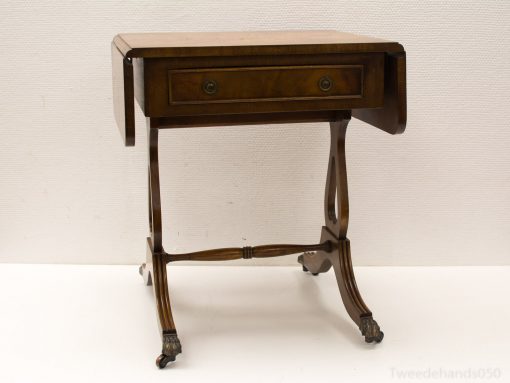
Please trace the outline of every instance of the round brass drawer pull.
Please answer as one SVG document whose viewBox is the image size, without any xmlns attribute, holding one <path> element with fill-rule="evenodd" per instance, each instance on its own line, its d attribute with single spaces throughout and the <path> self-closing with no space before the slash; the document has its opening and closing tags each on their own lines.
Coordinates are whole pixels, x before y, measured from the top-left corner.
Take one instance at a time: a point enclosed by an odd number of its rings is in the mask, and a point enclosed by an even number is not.
<svg viewBox="0 0 510 383">
<path fill-rule="evenodd" d="M 332 89 L 333 83 L 332 79 L 328 76 L 324 76 L 319 79 L 319 86 L 320 90 L 326 92 Z"/>
<path fill-rule="evenodd" d="M 209 95 L 212 95 L 216 93 L 218 89 L 217 84 L 214 80 L 205 80 L 202 85 L 202 90 Z"/>
</svg>

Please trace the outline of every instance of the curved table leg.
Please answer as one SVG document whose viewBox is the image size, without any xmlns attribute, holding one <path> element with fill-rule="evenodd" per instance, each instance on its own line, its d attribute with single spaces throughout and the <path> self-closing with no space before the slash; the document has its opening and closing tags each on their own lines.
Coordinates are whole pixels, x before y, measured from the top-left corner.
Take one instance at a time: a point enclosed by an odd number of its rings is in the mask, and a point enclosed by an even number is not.
<svg viewBox="0 0 510 383">
<path fill-rule="evenodd" d="M 333 267 L 343 303 L 350 317 L 358 326 L 367 343 L 375 342 L 378 343 L 383 340 L 384 334 L 380 329 L 377 323 L 373 318 L 372 313 L 365 303 L 359 291 L 354 274 L 351 258 L 350 242 L 347 238 L 338 240 L 326 227 L 323 227 L 322 238 L 326 240 L 330 240 L 334 244 L 332 252 L 325 255 L 327 259 Z"/>
<path fill-rule="evenodd" d="M 330 123 L 331 139 L 330 155 L 327 176 L 324 205 L 326 226 L 322 227 L 321 243 L 328 240 L 333 244 L 331 252 L 304 253 L 298 257 L 298 262 L 302 264 L 304 271 L 309 271 L 315 275 L 319 273 L 326 272 L 332 267 L 334 269 L 342 300 L 350 317 L 358 326 L 366 342 L 380 342 L 384 335 L 377 323 L 373 318 L 371 312 L 364 302 L 358 289 L 354 275 L 351 259 L 350 243 L 346 236 L 348 226 L 349 210 L 345 152 L 345 137 L 349 118 Z"/>
<path fill-rule="evenodd" d="M 156 363 L 159 368 L 164 368 L 168 362 L 175 361 L 177 355 L 182 352 L 181 344 L 178 338 L 172 314 L 168 290 L 166 263 L 164 254 L 156 254 L 152 252 L 150 239 L 148 239 L 148 252 L 152 258 L 152 272 L 154 293 L 156 301 L 158 315 L 162 340 L 162 348 L 161 355 L 157 358 Z"/>
<path fill-rule="evenodd" d="M 158 152 L 158 129 L 151 126 L 151 122 L 149 118 L 147 122 L 148 126 L 149 178 L 149 224 L 151 235 L 147 240 L 147 260 L 140 268 L 140 272 L 144 278 L 145 284 L 154 286 L 153 287 L 155 297 L 162 340 L 162 354 L 157 358 L 156 363 L 159 368 L 164 368 L 169 361 L 174 361 L 177 355 L 182 352 L 181 344 L 178 338 L 172 314 L 168 290 L 166 263 L 165 253 L 162 246 L 162 231 Z"/>
</svg>

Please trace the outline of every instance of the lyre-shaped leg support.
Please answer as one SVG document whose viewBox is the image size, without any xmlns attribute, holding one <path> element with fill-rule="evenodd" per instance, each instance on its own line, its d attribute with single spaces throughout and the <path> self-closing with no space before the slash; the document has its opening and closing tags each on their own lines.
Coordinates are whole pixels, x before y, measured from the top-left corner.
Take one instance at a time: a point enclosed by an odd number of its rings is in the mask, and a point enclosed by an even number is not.
<svg viewBox="0 0 510 383">
<path fill-rule="evenodd" d="M 366 342 L 380 342 L 384 335 L 373 318 L 371 312 L 364 302 L 357 287 L 355 279 L 351 260 L 350 243 L 346 236 L 348 227 L 349 211 L 347 179 L 345 153 L 345 140 L 347 125 L 351 119 L 347 118 L 330 123 L 331 139 L 331 144 L 324 202 L 325 217 L 326 225 L 322 228 L 321 243 L 331 241 L 331 252 L 321 251 L 306 253 L 299 256 L 298 260 L 303 266 L 303 270 L 316 274 L 326 272 L 333 266 L 342 299 L 349 315 L 358 326 Z"/>
<path fill-rule="evenodd" d="M 181 353 L 181 345 L 178 338 L 172 314 L 168 290 L 165 252 L 162 245 L 162 230 L 159 173 L 158 150 L 158 129 L 151 126 L 150 119 L 148 119 L 148 145 L 149 167 L 148 171 L 149 195 L 149 222 L 151 237 L 147 239 L 147 260 L 140 268 L 140 272 L 144 278 L 146 285 L 153 285 L 162 340 L 162 352 L 156 361 L 158 367 L 163 368 L 171 361 L 175 360 L 177 354 Z"/>
</svg>

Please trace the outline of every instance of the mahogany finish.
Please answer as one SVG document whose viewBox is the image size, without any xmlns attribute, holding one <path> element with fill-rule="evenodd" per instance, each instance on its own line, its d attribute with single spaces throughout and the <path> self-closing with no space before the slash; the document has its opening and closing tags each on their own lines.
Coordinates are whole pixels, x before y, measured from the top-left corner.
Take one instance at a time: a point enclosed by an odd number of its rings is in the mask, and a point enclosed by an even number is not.
<svg viewBox="0 0 510 383">
<path fill-rule="evenodd" d="M 125 57 L 180 57 L 254 55 L 307 54 L 312 55 L 322 53 L 396 52 L 403 51 L 403 47 L 398 43 L 381 39 L 331 30 L 311 30 L 307 31 L 294 30 L 290 31 L 256 31 L 232 32 L 136 33 L 123 33 L 114 37 L 114 42 Z"/>
<path fill-rule="evenodd" d="M 225 68 L 170 70 L 168 75 L 169 81 L 169 105 L 201 103 L 224 103 L 269 101 L 283 99 L 290 99 L 358 98 L 363 96 L 362 88 L 363 72 L 363 65 L 337 65 L 331 66 L 318 65 L 314 66 L 289 66 L 267 67 Z M 204 90 L 204 86 L 210 86 Z"/>
<path fill-rule="evenodd" d="M 384 103 L 384 54 L 380 53 L 365 54 L 295 55 L 213 57 L 203 58 L 154 58 L 134 60 L 134 80 L 143 85 L 134 95 L 145 114 L 154 117 L 214 115 L 336 110 L 343 110 L 353 108 L 362 108 L 382 107 Z M 327 91 L 320 90 L 320 79 L 328 76 L 332 83 L 331 89 Z M 210 95 L 204 89 L 204 81 L 215 81 L 217 90 Z"/>
<path fill-rule="evenodd" d="M 302 253 L 298 258 L 304 270 L 317 275 L 333 267 L 343 303 L 367 342 L 380 342 L 384 335 L 361 296 L 355 281 L 351 259 L 350 242 L 347 237 L 349 210 L 345 150 L 345 137 L 351 115 L 391 134 L 403 133 L 406 122 L 406 99 L 405 52 L 399 43 L 333 31 L 283 31 L 275 32 L 168 33 L 128 34 L 116 35 L 112 44 L 113 84 L 115 116 L 126 146 L 134 146 L 134 98 L 147 116 L 149 216 L 150 236 L 147 240 L 147 259 L 140 269 L 146 284 L 153 286 L 162 338 L 162 352 L 156 363 L 162 369 L 182 351 L 172 314 L 167 282 L 167 263 L 184 260 L 215 261 L 271 257 Z M 331 139 L 324 205 L 325 222 L 319 243 L 307 245 L 288 244 L 206 250 L 183 254 L 168 254 L 163 249 L 158 150 L 158 137 L 160 129 L 252 124 L 297 123 L 302 122 L 330 122 Z"/>
<path fill-rule="evenodd" d="M 325 225 L 322 229 L 321 242 L 329 242 L 332 246 L 331 251 L 324 251 L 320 250 L 314 253 L 304 253 L 298 257 L 298 262 L 303 265 L 303 270 L 316 274 L 326 272 L 333 266 L 343 302 L 351 318 L 359 327 L 367 342 L 380 342 L 384 335 L 373 318 L 371 312 L 364 302 L 357 287 L 352 267 L 350 247 L 350 242 L 346 237 L 348 227 L 349 215 L 348 190 L 347 180 L 345 150 L 345 138 L 349 118 L 330 123 L 331 137 L 330 155 L 325 192 L 324 208 L 325 212 Z"/>
</svg>

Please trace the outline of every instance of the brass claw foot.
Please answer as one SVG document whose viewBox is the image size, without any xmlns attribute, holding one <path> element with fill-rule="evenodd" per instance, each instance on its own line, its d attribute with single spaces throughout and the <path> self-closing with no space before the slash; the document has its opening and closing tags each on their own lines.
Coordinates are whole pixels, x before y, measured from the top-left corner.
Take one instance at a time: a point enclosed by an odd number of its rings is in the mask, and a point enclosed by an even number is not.
<svg viewBox="0 0 510 383">
<path fill-rule="evenodd" d="M 181 344 L 177 336 L 174 332 L 170 334 L 163 334 L 163 341 L 162 354 L 157 358 L 156 362 L 157 366 L 161 369 L 165 367 L 169 362 L 175 361 L 177 355 L 182 352 Z"/>
<path fill-rule="evenodd" d="M 383 340 L 384 334 L 380 329 L 380 328 L 376 321 L 371 316 L 361 317 L 360 329 L 362 334 L 365 338 L 365 342 L 370 343 L 374 342 L 379 343 Z"/>
</svg>

